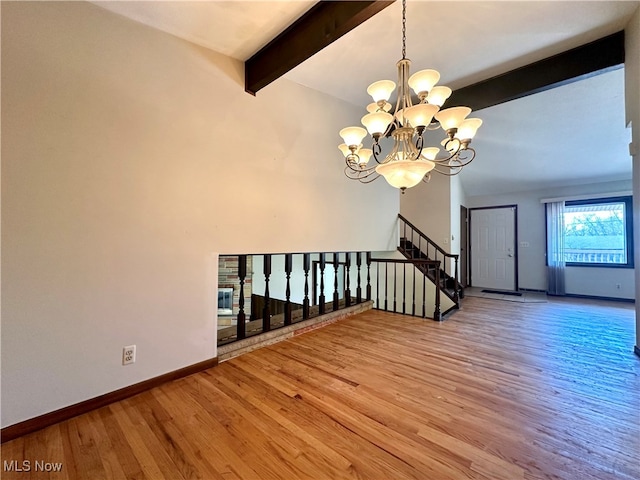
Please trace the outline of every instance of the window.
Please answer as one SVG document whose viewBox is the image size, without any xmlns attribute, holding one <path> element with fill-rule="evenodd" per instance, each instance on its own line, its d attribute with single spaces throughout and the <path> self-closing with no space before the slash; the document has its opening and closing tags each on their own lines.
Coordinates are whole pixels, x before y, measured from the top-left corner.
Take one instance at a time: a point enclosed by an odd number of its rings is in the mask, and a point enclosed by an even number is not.
<svg viewBox="0 0 640 480">
<path fill-rule="evenodd" d="M 233 288 L 224 288 L 218 287 L 218 315 L 232 315 L 233 311 Z"/>
<path fill-rule="evenodd" d="M 626 196 L 591 200 L 567 201 L 564 208 L 564 259 L 566 264 L 570 266 L 610 266 L 633 267 L 632 196 Z"/>
</svg>

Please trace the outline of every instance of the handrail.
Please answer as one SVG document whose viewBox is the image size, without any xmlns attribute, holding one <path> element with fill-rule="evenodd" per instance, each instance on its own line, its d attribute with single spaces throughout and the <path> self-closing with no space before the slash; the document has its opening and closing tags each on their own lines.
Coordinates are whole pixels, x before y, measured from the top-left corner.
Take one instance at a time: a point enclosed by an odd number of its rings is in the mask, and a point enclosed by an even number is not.
<svg viewBox="0 0 640 480">
<path fill-rule="evenodd" d="M 440 305 L 441 301 L 440 297 L 441 289 L 439 286 L 440 280 L 440 269 L 441 263 L 439 260 L 419 259 L 395 259 L 377 258 L 367 257 L 367 263 L 381 263 L 385 264 L 384 281 L 384 302 L 380 302 L 380 296 L 381 290 L 379 282 L 380 276 L 378 270 L 376 274 L 377 281 L 376 290 L 375 309 L 416 316 L 416 282 L 415 271 L 417 270 L 422 273 L 423 277 L 422 288 L 422 318 L 427 318 L 426 309 L 426 287 L 427 273 L 428 269 L 420 269 L 417 265 L 434 266 L 435 284 L 435 294 L 433 319 L 437 321 L 441 321 L 442 317 Z M 405 265 L 409 264 L 416 268 L 413 271 L 411 313 L 408 313 L 406 302 L 407 289 L 406 282 L 406 269 L 403 268 L 402 275 L 402 312 L 397 311 L 397 272 L 394 271 L 393 280 L 393 309 L 388 308 L 388 269 L 386 264 L 400 264 Z"/>
<path fill-rule="evenodd" d="M 333 311 L 342 309 L 371 300 L 370 270 L 370 252 L 356 251 L 316 252 L 219 255 L 225 262 L 223 271 L 219 271 L 218 284 L 226 288 L 233 287 L 233 306 L 231 315 L 224 320 L 231 325 L 221 328 L 218 334 L 218 345 L 225 344 L 263 333 Z M 362 276 L 365 272 L 368 278 L 365 286 Z M 260 303 L 255 306 L 253 300 Z M 352 287 L 355 291 L 352 297 Z"/>
<path fill-rule="evenodd" d="M 413 224 L 403 216 L 400 214 L 398 214 L 398 218 L 400 219 L 408 226 L 425 239 L 432 245 L 441 253 L 447 257 L 453 258 L 457 258 L 460 256 L 457 254 L 452 254 L 447 252 L 420 230 Z"/>
<path fill-rule="evenodd" d="M 298 322 L 365 302 L 371 302 L 374 290 L 377 297 L 384 293 L 385 298 L 384 309 L 388 310 L 387 297 L 392 294 L 393 311 L 400 313 L 396 308 L 398 303 L 402 301 L 402 313 L 415 315 L 416 300 L 420 300 L 420 294 L 416 290 L 416 278 L 424 287 L 434 275 L 439 283 L 442 261 L 429 259 L 373 259 L 371 252 L 355 251 L 337 252 L 221 255 L 225 267 L 217 273 L 220 288 L 233 288 L 233 300 L 232 315 L 222 314 L 226 325 L 220 328 L 218 334 L 218 346 L 288 326 Z M 436 288 L 434 318 L 440 321 L 440 289 Z M 371 263 L 378 268 L 385 264 L 384 272 L 375 272 L 375 285 L 372 281 Z M 424 292 L 422 298 L 422 317 L 426 318 Z M 387 285 L 393 285 L 393 293 L 387 292 Z M 377 300 L 375 308 L 382 309 L 382 304 Z M 412 264 L 415 268 L 407 269 L 406 264 Z M 396 267 L 396 264 L 405 264 L 405 267 Z M 390 270 L 386 265 L 394 265 Z M 382 282 L 384 289 L 378 288 Z M 431 309 L 431 299 L 427 303 Z"/>
<path fill-rule="evenodd" d="M 399 220 L 403 222 L 404 228 L 401 237 L 405 242 L 404 246 L 399 246 L 399 250 L 406 256 L 412 260 L 417 260 L 414 256 L 415 249 L 428 259 L 434 260 L 438 260 L 438 254 L 441 254 L 444 260 L 448 259 L 453 260 L 454 265 L 452 274 L 447 272 L 448 266 L 448 262 L 444 261 L 442 265 L 443 268 L 442 275 L 445 287 L 451 278 L 453 281 L 453 293 L 448 292 L 440 283 L 440 278 L 436 284 L 436 287 L 443 290 L 455 303 L 459 308 L 459 300 L 462 294 L 459 281 L 458 270 L 459 255 L 447 252 L 432 240 L 412 223 L 402 215 L 398 214 Z M 422 239 L 424 239 L 426 244 L 426 250 L 422 250 Z M 430 246 L 434 253 L 434 258 L 430 258 Z M 418 237 L 418 241 L 416 245 L 414 238 L 414 232 Z M 409 242 L 411 245 L 411 249 L 405 248 Z M 407 226 L 410 231 L 410 237 L 407 233 Z"/>
</svg>

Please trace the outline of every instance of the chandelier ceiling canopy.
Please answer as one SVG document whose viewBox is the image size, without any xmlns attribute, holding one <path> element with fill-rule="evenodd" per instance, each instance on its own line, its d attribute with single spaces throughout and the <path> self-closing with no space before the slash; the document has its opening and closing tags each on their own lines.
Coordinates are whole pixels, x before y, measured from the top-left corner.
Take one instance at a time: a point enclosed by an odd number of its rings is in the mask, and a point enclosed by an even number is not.
<svg viewBox="0 0 640 480">
<path fill-rule="evenodd" d="M 435 70 L 423 70 L 410 75 L 411 61 L 406 58 L 406 0 L 402 0 L 402 59 L 397 62 L 398 77 L 396 105 L 394 111 L 389 100 L 397 85 L 391 80 L 376 81 L 368 87 L 367 92 L 374 100 L 367 107 L 368 113 L 362 117 L 361 122 L 364 127 L 346 127 L 339 132 L 344 142 L 339 147 L 346 160 L 345 174 L 348 178 L 365 183 L 370 183 L 383 175 L 389 184 L 404 191 L 422 181 L 429 182 L 431 171 L 450 176 L 457 174 L 475 158 L 475 150 L 469 146 L 482 122 L 480 118 L 467 118 L 471 112 L 470 108 L 463 106 L 440 109 L 452 93 L 449 87 L 436 85 L 441 75 Z M 424 146 L 424 136 L 425 130 L 437 130 L 441 128 L 446 135 L 439 146 Z M 382 155 L 381 138 L 392 136 L 393 146 L 386 156 Z M 362 142 L 368 133 L 372 138 L 372 148 L 363 148 Z M 417 96 L 417 103 L 413 103 L 411 89 Z M 376 164 L 368 166 L 372 156 Z"/>
</svg>

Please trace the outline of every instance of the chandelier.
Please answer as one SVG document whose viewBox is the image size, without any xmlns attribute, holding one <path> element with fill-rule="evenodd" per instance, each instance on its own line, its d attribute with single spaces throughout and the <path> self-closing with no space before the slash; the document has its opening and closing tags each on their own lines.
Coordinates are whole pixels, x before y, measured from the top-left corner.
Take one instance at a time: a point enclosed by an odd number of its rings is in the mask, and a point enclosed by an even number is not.
<svg viewBox="0 0 640 480">
<path fill-rule="evenodd" d="M 409 75 L 411 62 L 406 56 L 406 0 L 402 0 L 402 59 L 397 62 L 398 78 L 396 106 L 393 113 L 389 113 L 392 107 L 388 100 L 397 85 L 391 80 L 380 80 L 368 86 L 367 92 L 375 101 L 367 106 L 368 113 L 360 119 L 364 127 L 347 127 L 338 132 L 345 142 L 338 147 L 346 159 L 345 175 L 349 178 L 367 184 L 384 175 L 388 183 L 404 192 L 408 188 L 415 186 L 421 181 L 428 182 L 432 171 L 445 175 L 452 176 L 457 174 L 475 158 L 475 150 L 469 146 L 483 120 L 476 118 L 467 118 L 471 111 L 469 107 L 462 106 L 440 109 L 452 93 L 449 87 L 436 85 L 440 78 L 439 71 L 428 69 Z M 424 146 L 424 133 L 428 130 L 438 130 L 440 127 L 447 135 L 440 143 L 443 153 L 439 146 Z M 383 157 L 380 140 L 390 135 L 393 140 L 393 146 L 387 155 Z M 362 141 L 369 133 L 373 139 L 372 148 L 363 148 Z M 416 93 L 418 101 L 414 106 L 410 88 Z M 368 166 L 371 156 L 375 159 L 376 165 Z"/>
</svg>

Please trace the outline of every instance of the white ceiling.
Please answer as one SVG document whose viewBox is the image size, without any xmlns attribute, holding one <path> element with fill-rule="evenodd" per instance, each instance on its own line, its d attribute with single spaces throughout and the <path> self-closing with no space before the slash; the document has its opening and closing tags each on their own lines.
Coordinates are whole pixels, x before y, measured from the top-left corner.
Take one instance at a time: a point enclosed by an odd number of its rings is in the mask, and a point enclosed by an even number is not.
<svg viewBox="0 0 640 480">
<path fill-rule="evenodd" d="M 630 134 L 624 123 L 624 73 L 621 69 L 477 112 L 484 123 L 473 143 L 478 153 L 475 161 L 460 174 L 466 194 L 473 195 L 535 189 L 554 186 L 631 178 L 631 162 L 628 153 Z M 426 1 L 410 0 L 407 9 L 407 57 L 412 60 L 413 71 L 433 67 L 441 72 L 441 84 L 459 88 L 564 51 L 623 29 L 640 2 L 636 1 L 469 1 Z M 93 2 L 104 8 L 232 57 L 245 61 L 316 2 L 310 1 L 237 1 L 127 1 Z M 285 78 L 363 107 L 370 101 L 365 88 L 374 81 L 385 78 L 396 80 L 395 62 L 401 57 L 401 2 L 397 1 L 287 74 Z M 341 142 L 336 131 L 336 144 Z"/>
</svg>

